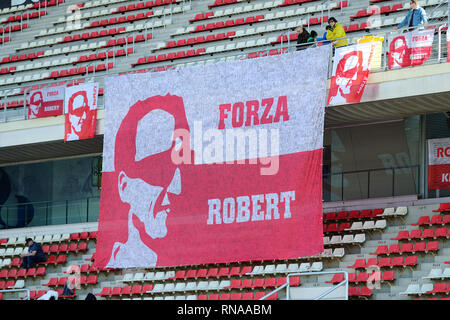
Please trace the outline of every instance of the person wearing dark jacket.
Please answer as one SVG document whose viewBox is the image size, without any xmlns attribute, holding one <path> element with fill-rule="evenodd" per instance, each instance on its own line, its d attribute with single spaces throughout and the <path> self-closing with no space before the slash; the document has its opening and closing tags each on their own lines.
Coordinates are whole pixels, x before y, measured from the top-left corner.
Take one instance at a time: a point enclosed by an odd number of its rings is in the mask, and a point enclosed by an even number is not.
<svg viewBox="0 0 450 320">
<path fill-rule="evenodd" d="M 296 31 L 298 35 L 297 42 L 297 50 L 307 49 L 306 48 L 308 47 L 305 45 L 300 45 L 308 42 L 308 38 L 310 38 L 310 35 L 307 30 L 306 30 L 302 27 L 298 27 L 297 26 Z"/>
<path fill-rule="evenodd" d="M 22 262 L 21 267 L 25 269 L 33 268 L 35 264 L 40 262 L 44 262 L 47 260 L 42 248 L 39 243 L 33 241 L 31 238 L 27 238 L 26 241 L 26 245 L 29 247 L 28 250 L 29 253 L 19 255 L 23 258 Z"/>
</svg>

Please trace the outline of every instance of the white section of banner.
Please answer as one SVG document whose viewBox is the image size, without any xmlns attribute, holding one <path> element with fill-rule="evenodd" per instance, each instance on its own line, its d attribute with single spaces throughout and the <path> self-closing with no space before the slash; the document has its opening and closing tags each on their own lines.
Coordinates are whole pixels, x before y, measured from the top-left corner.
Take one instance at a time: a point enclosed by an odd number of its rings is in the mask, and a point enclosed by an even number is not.
<svg viewBox="0 0 450 320">
<path fill-rule="evenodd" d="M 76 107 L 74 108 L 83 106 L 85 107 L 89 107 L 89 110 L 97 110 L 99 85 L 98 83 L 88 83 L 86 84 L 82 84 L 74 86 L 66 87 L 65 101 L 64 105 L 65 113 L 69 113 L 70 100 L 73 99 L 73 105 Z"/>
<path fill-rule="evenodd" d="M 123 119 L 132 105 L 153 96 L 170 94 L 181 97 L 184 103 L 191 136 L 191 147 L 196 153 L 196 164 L 209 163 L 214 162 L 197 155 L 203 155 L 204 148 L 229 134 L 235 133 L 254 134 L 267 140 L 279 137 L 279 150 L 272 150 L 272 146 L 269 142 L 268 155 L 281 155 L 323 148 L 323 125 L 328 65 L 330 50 L 329 45 L 276 56 L 182 68 L 163 72 L 126 75 L 107 78 L 105 82 L 105 106 L 106 110 L 103 171 L 114 171 L 114 143 L 116 134 Z M 160 141 L 147 141 L 144 130 L 139 130 L 136 145 L 154 154 L 162 146 L 169 143 L 162 131 Z M 257 119 L 252 118 L 252 125 L 245 126 L 250 107 L 259 106 Z M 233 160 L 250 159 L 253 155 L 247 147 L 244 153 L 235 152 Z M 275 122 L 277 110 L 287 110 L 289 117 L 288 121 L 283 116 Z M 263 122 L 263 118 L 269 118 L 268 124 L 255 125 L 254 121 Z M 160 117 L 160 121 L 168 121 L 163 112 L 154 115 Z M 223 141 L 224 154 L 230 141 Z M 142 128 L 155 128 L 155 125 L 143 125 Z M 221 119 L 224 129 L 218 130 Z M 144 157 L 137 154 L 136 158 Z M 228 108 L 220 105 L 229 105 Z"/>
<path fill-rule="evenodd" d="M 434 139 L 428 140 L 428 155 L 429 165 L 433 165 L 450 164 L 450 138 L 443 138 L 439 139 Z"/>
</svg>

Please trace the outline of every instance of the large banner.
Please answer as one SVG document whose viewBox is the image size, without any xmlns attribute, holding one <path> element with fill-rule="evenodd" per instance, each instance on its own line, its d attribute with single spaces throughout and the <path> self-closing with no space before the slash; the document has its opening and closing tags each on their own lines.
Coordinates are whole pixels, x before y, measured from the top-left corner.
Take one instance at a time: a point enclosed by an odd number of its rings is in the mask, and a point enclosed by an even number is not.
<svg viewBox="0 0 450 320">
<path fill-rule="evenodd" d="M 55 87 L 46 87 L 41 89 L 30 91 L 28 101 L 29 108 L 28 109 L 28 119 L 62 115 L 63 111 L 65 88 L 64 86 L 59 86 Z"/>
<path fill-rule="evenodd" d="M 428 171 L 428 189 L 432 190 L 443 189 L 450 189 L 450 138 L 443 138 L 441 139 L 436 139 L 428 140 L 428 158 L 429 162 Z"/>
<path fill-rule="evenodd" d="M 378 44 L 377 40 L 372 42 L 362 43 L 349 46 L 336 48 L 333 66 L 333 71 L 330 84 L 330 87 L 327 105 L 350 103 L 356 103 L 360 102 L 364 91 L 371 68 L 372 61 L 374 60 L 375 50 Z"/>
<path fill-rule="evenodd" d="M 183 265 L 274 259 L 285 259 L 318 254 L 323 251 L 322 196 L 322 154 L 324 115 L 329 47 L 319 47 L 282 55 L 154 73 L 110 77 L 106 79 L 105 89 L 106 109 L 102 183 L 98 239 L 95 266 L 120 268 Z"/>
<path fill-rule="evenodd" d="M 388 59 L 388 65 L 389 69 L 401 68 L 420 65 L 424 63 L 431 55 L 431 50 L 434 37 L 434 29 L 431 30 L 415 31 L 394 35 L 388 37 L 389 48 Z"/>
<path fill-rule="evenodd" d="M 65 103 L 65 141 L 69 141 L 87 139 L 93 138 L 95 134 L 97 111 L 98 95 L 99 87 L 98 83 L 89 83 L 86 84 L 68 87 L 66 88 Z"/>
</svg>

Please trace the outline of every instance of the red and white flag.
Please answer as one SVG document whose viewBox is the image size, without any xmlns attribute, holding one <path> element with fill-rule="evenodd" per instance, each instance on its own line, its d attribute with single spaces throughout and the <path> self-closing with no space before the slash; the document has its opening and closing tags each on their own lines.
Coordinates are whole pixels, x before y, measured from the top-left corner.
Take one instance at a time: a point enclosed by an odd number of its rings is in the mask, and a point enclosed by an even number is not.
<svg viewBox="0 0 450 320">
<path fill-rule="evenodd" d="M 378 42 L 369 42 L 367 43 L 361 43 L 349 46 L 336 48 L 334 59 L 333 68 L 327 105 L 350 103 L 357 103 L 361 101 L 370 71 L 372 62 L 374 58 L 375 50 Z"/>
<path fill-rule="evenodd" d="M 388 65 L 389 69 L 401 68 L 420 65 L 424 63 L 431 55 L 431 50 L 434 37 L 434 29 L 432 30 L 414 31 L 400 34 L 388 37 L 389 48 L 388 61 Z"/>
<path fill-rule="evenodd" d="M 28 119 L 62 115 L 63 114 L 64 96 L 64 86 L 59 86 L 55 87 L 46 87 L 41 89 L 30 91 L 28 101 L 29 108 L 28 109 Z"/>
<path fill-rule="evenodd" d="M 319 47 L 283 55 L 167 71 L 155 74 L 125 75 L 106 79 L 106 110 L 102 183 L 98 238 L 95 266 L 119 268 L 184 265 L 272 259 L 285 259 L 318 254 L 323 251 L 322 201 L 322 157 L 324 113 L 329 47 Z"/>
<path fill-rule="evenodd" d="M 93 138 L 95 134 L 97 113 L 98 92 L 99 87 L 98 83 L 90 83 L 81 85 L 66 87 L 65 104 L 65 141 L 72 141 Z"/>
<path fill-rule="evenodd" d="M 428 157 L 429 161 L 428 170 L 428 189 L 432 190 L 443 189 L 450 189 L 450 138 L 444 138 L 442 139 L 436 139 L 428 140 Z"/>
</svg>

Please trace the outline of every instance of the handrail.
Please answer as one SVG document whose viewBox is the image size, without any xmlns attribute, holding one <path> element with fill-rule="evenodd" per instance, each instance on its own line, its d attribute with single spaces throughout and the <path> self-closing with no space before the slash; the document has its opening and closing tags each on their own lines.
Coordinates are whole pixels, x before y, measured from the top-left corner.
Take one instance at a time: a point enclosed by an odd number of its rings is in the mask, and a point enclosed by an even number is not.
<svg viewBox="0 0 450 320">
<path fill-rule="evenodd" d="M 307 275 L 311 276 L 312 275 L 335 274 L 344 273 L 344 280 L 338 284 L 328 289 L 322 293 L 318 296 L 313 298 L 312 300 L 319 300 L 328 295 L 342 286 L 345 285 L 346 288 L 344 298 L 348 301 L 348 272 L 344 270 L 345 271 L 331 271 L 311 272 L 291 273 L 287 275 L 286 283 L 274 290 L 263 296 L 258 300 L 264 300 L 269 297 L 283 289 L 287 287 L 286 294 L 286 300 L 290 300 L 290 277 L 297 276 Z"/>
<path fill-rule="evenodd" d="M 23 299 L 26 300 L 30 300 L 30 290 L 26 288 L 22 288 L 24 289 L 8 289 L 0 290 L 0 292 L 16 292 L 25 291 L 27 292 L 27 296 Z"/>
</svg>

